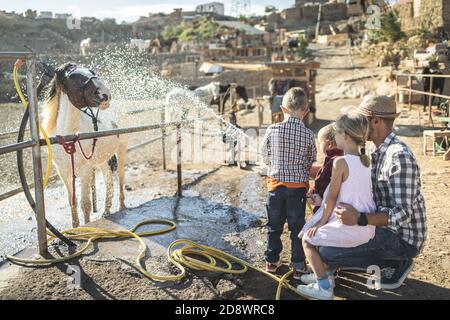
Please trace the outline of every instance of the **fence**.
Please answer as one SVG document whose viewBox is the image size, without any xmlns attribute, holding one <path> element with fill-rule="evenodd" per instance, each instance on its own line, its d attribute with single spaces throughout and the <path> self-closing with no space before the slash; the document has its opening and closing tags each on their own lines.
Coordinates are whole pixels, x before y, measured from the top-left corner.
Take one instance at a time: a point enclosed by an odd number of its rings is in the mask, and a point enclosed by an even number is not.
<svg viewBox="0 0 450 320">
<path fill-rule="evenodd" d="M 431 97 L 436 97 L 445 99 L 450 100 L 450 96 L 446 95 L 437 94 L 433 92 L 433 78 L 450 78 L 450 75 L 432 74 L 417 74 L 411 73 L 413 74 L 403 73 L 395 73 L 396 81 L 397 84 L 396 87 L 395 101 L 398 102 L 398 96 L 399 92 L 403 91 L 404 92 L 408 92 L 408 100 L 409 110 L 413 109 L 412 108 L 412 93 L 420 94 L 424 96 L 429 96 L 428 102 L 429 112 L 429 119 L 434 128 L 434 124 L 432 116 L 432 101 Z M 430 78 L 430 87 L 429 92 L 417 90 L 412 89 L 412 77 L 425 78 Z M 398 86 L 399 78 L 401 77 L 408 77 L 408 83 L 407 81 L 408 88 L 400 87 Z"/>
<path fill-rule="evenodd" d="M 36 74 L 35 68 L 36 58 L 33 53 L 25 52 L 0 52 L 0 60 L 9 60 L 22 59 L 26 61 L 27 69 L 27 92 L 29 99 L 28 107 L 30 114 L 30 135 L 31 139 L 23 142 L 4 146 L 0 146 L 0 155 L 10 153 L 29 148 L 32 148 L 32 155 L 35 202 L 36 204 L 35 209 L 37 225 L 38 246 L 39 254 L 43 255 L 47 255 L 47 241 L 43 178 L 41 162 L 41 146 L 46 144 L 45 140 L 40 138 L 38 128 L 39 124 L 37 96 L 36 87 L 34 83 Z M 178 189 L 177 196 L 182 196 L 181 139 L 181 125 L 192 123 L 195 121 L 186 121 L 165 123 L 164 114 L 164 109 L 161 113 L 162 124 L 131 127 L 84 133 L 78 135 L 70 135 L 64 136 L 64 140 L 68 142 L 77 139 L 81 140 L 105 137 L 109 136 L 160 129 L 162 133 L 161 137 L 162 143 L 163 169 L 166 169 L 165 148 L 165 143 L 166 129 L 170 127 L 175 127 L 177 131 L 176 148 L 177 146 L 177 175 Z M 51 144 L 56 144 L 60 142 L 57 137 L 50 137 Z"/>
</svg>

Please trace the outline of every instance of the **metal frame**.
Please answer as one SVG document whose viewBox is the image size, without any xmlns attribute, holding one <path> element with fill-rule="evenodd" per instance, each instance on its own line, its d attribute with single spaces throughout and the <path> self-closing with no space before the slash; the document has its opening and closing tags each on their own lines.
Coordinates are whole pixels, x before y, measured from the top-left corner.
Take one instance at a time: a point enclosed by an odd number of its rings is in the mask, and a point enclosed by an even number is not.
<svg viewBox="0 0 450 320">
<path fill-rule="evenodd" d="M 0 52 L 0 60 L 9 60 L 22 59 L 26 60 L 27 66 L 27 93 L 29 98 L 30 126 L 30 130 L 31 140 L 20 143 L 12 144 L 0 147 L 0 155 L 10 153 L 29 148 L 32 148 L 33 168 L 37 222 L 38 244 L 39 255 L 45 255 L 48 253 L 47 248 L 47 241 L 45 211 L 45 205 L 41 159 L 41 146 L 46 145 L 45 139 L 40 139 L 39 130 L 39 114 L 35 81 L 35 71 L 36 57 L 34 53 L 28 52 Z M 182 197 L 181 152 L 181 126 L 184 124 L 194 123 L 194 120 L 177 122 L 165 123 L 164 118 L 164 108 L 162 108 L 161 116 L 162 124 L 140 126 L 84 133 L 77 135 L 68 135 L 64 136 L 64 140 L 68 142 L 77 139 L 83 140 L 137 132 L 141 132 L 158 129 L 162 130 L 162 139 L 163 167 L 166 168 L 165 145 L 166 128 L 175 126 L 177 130 L 177 173 L 178 189 L 177 196 Z M 58 144 L 59 140 L 57 136 L 49 137 L 51 144 Z"/>
<path fill-rule="evenodd" d="M 450 95 L 443 95 L 437 94 L 432 92 L 433 86 L 433 78 L 450 78 L 450 75 L 437 75 L 429 74 L 399 73 L 395 73 L 396 81 L 396 88 L 395 101 L 398 102 L 398 96 L 399 92 L 403 91 L 404 92 L 408 92 L 408 100 L 409 110 L 412 111 L 412 93 L 416 93 L 432 97 L 436 97 L 450 100 Z M 428 92 L 417 90 L 412 90 L 412 77 L 419 77 L 426 78 L 426 77 L 430 78 L 430 91 Z M 398 86 L 398 77 L 408 77 L 408 88 L 403 88 Z M 430 98 L 428 102 L 429 112 L 429 120 L 434 128 L 434 122 L 432 116 L 432 99 Z"/>
</svg>

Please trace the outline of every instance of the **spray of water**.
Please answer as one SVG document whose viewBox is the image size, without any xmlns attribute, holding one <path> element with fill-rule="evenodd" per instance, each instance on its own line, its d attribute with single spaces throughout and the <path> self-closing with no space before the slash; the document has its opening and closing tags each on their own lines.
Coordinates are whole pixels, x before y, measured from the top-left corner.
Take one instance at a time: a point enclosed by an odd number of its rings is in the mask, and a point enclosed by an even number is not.
<svg viewBox="0 0 450 320">
<path fill-rule="evenodd" d="M 125 49 L 118 49 L 114 51 L 101 51 L 95 54 L 89 64 L 90 68 L 97 71 L 111 91 L 114 105 L 118 106 L 115 111 L 119 113 L 125 112 L 129 114 L 145 111 L 167 109 L 172 115 L 172 121 L 184 120 L 191 121 L 201 121 L 213 119 L 220 126 L 206 126 L 209 131 L 215 130 L 218 135 L 226 135 L 228 139 L 241 142 L 243 146 L 250 146 L 253 152 L 257 153 L 256 143 L 249 143 L 251 137 L 238 128 L 227 121 L 223 117 L 218 115 L 203 101 L 185 86 L 175 82 L 160 77 L 156 68 L 149 55 L 135 52 Z M 161 123 L 160 118 L 155 117 L 152 122 Z"/>
</svg>

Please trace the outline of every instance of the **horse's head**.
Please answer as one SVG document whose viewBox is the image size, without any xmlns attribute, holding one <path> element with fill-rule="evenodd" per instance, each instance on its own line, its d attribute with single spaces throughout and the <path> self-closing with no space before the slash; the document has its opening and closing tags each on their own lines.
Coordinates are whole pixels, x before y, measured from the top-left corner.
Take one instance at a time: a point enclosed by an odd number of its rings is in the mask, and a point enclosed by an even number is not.
<svg viewBox="0 0 450 320">
<path fill-rule="evenodd" d="M 236 92 L 239 97 L 241 98 L 247 103 L 249 99 L 247 93 L 246 88 L 243 86 L 237 86 L 236 88 Z"/>
<path fill-rule="evenodd" d="M 109 108 L 109 103 L 111 99 L 111 95 L 109 90 L 93 71 L 87 68 L 81 67 L 71 63 L 68 63 L 61 66 L 55 70 L 55 74 L 50 87 L 49 98 L 52 98 L 57 92 L 61 91 L 67 95 L 71 103 L 79 109 L 86 107 L 105 109 Z"/>
</svg>

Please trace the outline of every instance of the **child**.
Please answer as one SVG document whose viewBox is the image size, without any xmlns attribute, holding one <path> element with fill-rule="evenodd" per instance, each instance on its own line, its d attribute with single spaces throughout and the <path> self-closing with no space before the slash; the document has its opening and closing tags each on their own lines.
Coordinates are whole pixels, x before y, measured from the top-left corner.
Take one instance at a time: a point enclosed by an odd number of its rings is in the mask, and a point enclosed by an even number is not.
<svg viewBox="0 0 450 320">
<path fill-rule="evenodd" d="M 323 164 L 315 176 L 315 180 L 313 188 L 310 189 L 309 194 L 313 205 L 315 206 L 313 210 L 315 214 L 320 207 L 323 198 L 324 192 L 329 183 L 331 179 L 331 175 L 334 159 L 338 157 L 343 155 L 343 151 L 336 147 L 335 135 L 335 131 L 334 124 L 332 123 L 320 129 L 318 133 L 319 150 L 321 150 L 326 156 Z"/>
<path fill-rule="evenodd" d="M 268 227 L 268 241 L 265 253 L 266 263 L 266 271 L 274 273 L 281 264 L 280 255 L 282 248 L 281 236 L 286 220 L 291 234 L 291 243 L 292 247 L 291 262 L 294 269 L 293 278 L 300 279 L 301 274 L 306 272 L 305 258 L 301 242 L 297 236 L 305 222 L 306 193 L 308 188 L 309 174 L 312 163 L 316 160 L 316 150 L 313 132 L 305 126 L 302 120 L 309 111 L 307 96 L 301 88 L 291 88 L 284 96 L 281 108 L 285 117 L 284 121 L 270 126 L 267 130 L 263 143 L 262 154 L 264 163 L 268 166 L 267 181 L 268 194 L 267 203 Z"/>
<path fill-rule="evenodd" d="M 365 117 L 355 112 L 351 112 L 340 116 L 336 122 L 336 141 L 337 147 L 343 150 L 345 155 L 334 160 L 331 181 L 324 194 L 325 198 L 318 212 L 306 224 L 299 235 L 302 239 L 306 257 L 310 264 L 314 273 L 302 276 L 301 281 L 309 285 L 300 285 L 297 289 L 301 295 L 316 299 L 333 299 L 334 278 L 326 268 L 320 257 L 317 247 L 321 246 L 349 248 L 358 246 L 368 242 L 375 234 L 375 226 L 362 226 L 356 225 L 352 226 L 344 225 L 331 213 L 337 204 L 342 203 L 352 204 L 359 212 L 374 212 L 376 208 L 373 198 L 371 177 L 370 160 L 365 151 L 365 145 L 368 134 L 368 122 Z"/>
</svg>

